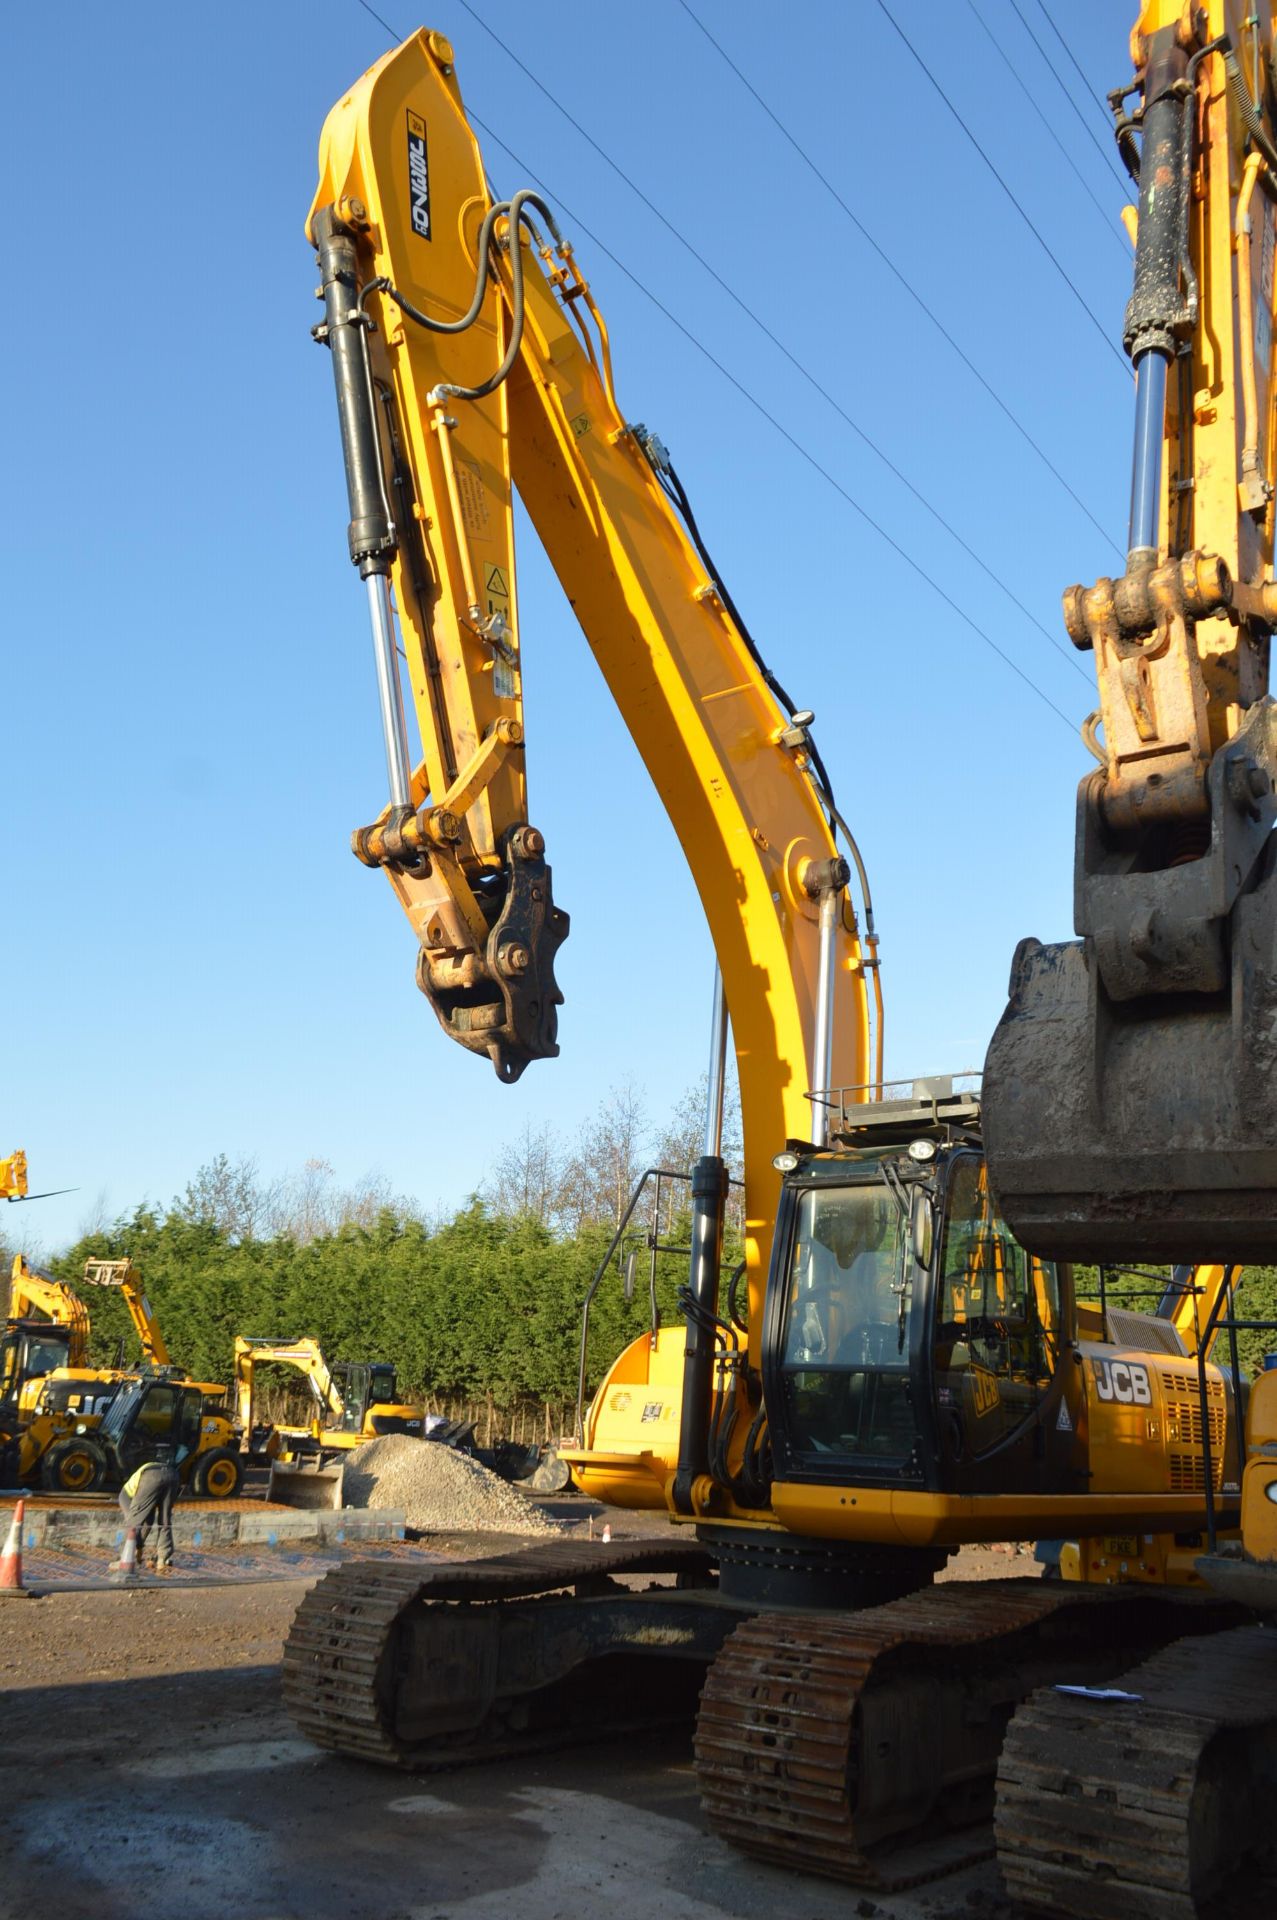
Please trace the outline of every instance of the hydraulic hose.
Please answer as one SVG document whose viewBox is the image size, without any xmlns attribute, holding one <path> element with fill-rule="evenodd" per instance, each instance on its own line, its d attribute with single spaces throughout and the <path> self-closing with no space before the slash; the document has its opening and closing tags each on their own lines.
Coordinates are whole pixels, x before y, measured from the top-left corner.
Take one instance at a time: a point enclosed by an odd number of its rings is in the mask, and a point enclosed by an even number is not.
<svg viewBox="0 0 1277 1920">
<path fill-rule="evenodd" d="M 360 309 L 370 293 L 384 293 L 409 320 L 431 332 L 448 335 L 461 334 L 474 324 L 482 308 L 490 270 L 494 231 L 497 220 L 504 215 L 509 221 L 512 300 L 510 339 L 501 364 L 487 380 L 472 389 L 446 384 L 435 389 L 438 396 L 474 400 L 489 396 L 507 379 L 518 357 L 522 338 L 524 315 L 524 271 L 518 236 L 520 224 L 532 225 L 524 209 L 531 207 L 543 217 L 557 247 L 562 245 L 562 236 L 552 213 L 542 197 L 531 189 L 521 189 L 508 200 L 489 207 L 480 229 L 477 248 L 478 262 L 475 288 L 468 311 L 454 322 L 436 320 L 412 304 L 384 275 L 373 279 L 361 291 L 358 303 Z"/>
<path fill-rule="evenodd" d="M 1222 49 L 1227 80 L 1231 99 L 1255 147 L 1263 156 L 1269 167 L 1277 173 L 1277 147 L 1265 129 L 1260 113 L 1251 99 L 1240 63 L 1229 42 L 1223 37 L 1201 52 Z"/>
</svg>

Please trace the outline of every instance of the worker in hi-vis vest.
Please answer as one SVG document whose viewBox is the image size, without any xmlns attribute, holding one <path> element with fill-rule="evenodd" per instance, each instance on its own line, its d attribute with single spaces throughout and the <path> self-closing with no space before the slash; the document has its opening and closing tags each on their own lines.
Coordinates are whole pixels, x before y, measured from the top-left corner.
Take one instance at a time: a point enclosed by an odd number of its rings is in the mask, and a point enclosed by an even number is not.
<svg viewBox="0 0 1277 1920">
<path fill-rule="evenodd" d="M 156 1530 L 155 1571 L 162 1575 L 172 1572 L 173 1552 L 172 1507 L 181 1485 L 177 1464 L 187 1451 L 179 1448 L 175 1461 L 172 1447 L 160 1446 L 155 1458 L 143 1464 L 125 1482 L 118 1497 L 126 1529 L 137 1532 L 137 1559 L 140 1566 L 147 1538 L 153 1526 Z"/>
</svg>

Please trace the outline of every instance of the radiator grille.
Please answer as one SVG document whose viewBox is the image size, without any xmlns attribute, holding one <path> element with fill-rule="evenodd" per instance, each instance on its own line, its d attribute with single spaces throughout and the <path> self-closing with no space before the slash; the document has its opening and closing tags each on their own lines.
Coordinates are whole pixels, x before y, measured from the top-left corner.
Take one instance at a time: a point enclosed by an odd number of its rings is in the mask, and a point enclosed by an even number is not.
<svg viewBox="0 0 1277 1920">
<path fill-rule="evenodd" d="M 1205 1472 L 1201 1399 L 1196 1382 L 1171 1373 L 1162 1373 L 1161 1379 L 1165 1400 L 1170 1486 L 1172 1492 L 1200 1492 L 1205 1490 Z M 1222 1489 L 1227 1412 L 1225 1392 L 1222 1381 L 1209 1379 L 1206 1383 L 1213 1489 L 1218 1492 Z"/>
</svg>

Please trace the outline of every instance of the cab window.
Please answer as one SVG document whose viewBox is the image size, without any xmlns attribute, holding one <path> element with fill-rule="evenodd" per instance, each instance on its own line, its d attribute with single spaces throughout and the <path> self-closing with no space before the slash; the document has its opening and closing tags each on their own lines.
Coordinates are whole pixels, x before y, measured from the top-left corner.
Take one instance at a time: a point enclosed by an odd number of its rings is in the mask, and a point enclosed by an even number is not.
<svg viewBox="0 0 1277 1920">
<path fill-rule="evenodd" d="M 181 1411 L 180 1445 L 192 1453 L 198 1450 L 202 1435 L 203 1404 L 202 1397 L 196 1392 L 189 1392 L 183 1396 Z"/>
<path fill-rule="evenodd" d="M 1059 1344 L 1059 1285 L 1055 1265 L 1032 1258 L 1019 1246 L 993 1208 L 983 1161 L 974 1155 L 956 1161 L 950 1179 L 937 1291 L 935 1357 L 939 1410 L 956 1449 L 979 1454 L 998 1444 L 1031 1414 L 1055 1370 Z"/>
<path fill-rule="evenodd" d="M 870 1184 L 808 1190 L 800 1194 L 786 1310 L 783 1365 L 789 1430 L 796 1451 L 810 1455 L 866 1456 L 899 1462 L 913 1452 L 916 1431 L 909 1376 L 909 1329 L 912 1293 L 906 1279 L 906 1248 L 899 1209 L 884 1185 Z"/>
<path fill-rule="evenodd" d="M 137 1431 L 159 1442 L 168 1442 L 171 1438 L 176 1402 L 175 1389 L 167 1386 L 155 1386 L 149 1390 L 137 1419 Z"/>
</svg>

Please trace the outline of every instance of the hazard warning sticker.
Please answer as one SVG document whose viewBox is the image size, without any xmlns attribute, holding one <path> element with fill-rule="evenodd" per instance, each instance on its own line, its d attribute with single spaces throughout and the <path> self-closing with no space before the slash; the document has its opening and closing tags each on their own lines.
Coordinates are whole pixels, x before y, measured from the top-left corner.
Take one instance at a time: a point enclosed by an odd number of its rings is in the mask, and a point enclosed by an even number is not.
<svg viewBox="0 0 1277 1920">
<path fill-rule="evenodd" d="M 1073 1428 L 1067 1405 L 1062 1400 L 1057 1421 L 1057 1431 L 1071 1432 Z"/>
</svg>

